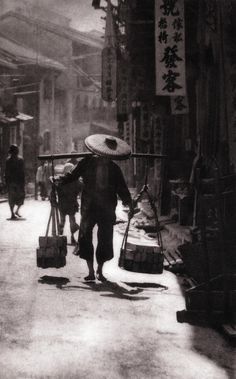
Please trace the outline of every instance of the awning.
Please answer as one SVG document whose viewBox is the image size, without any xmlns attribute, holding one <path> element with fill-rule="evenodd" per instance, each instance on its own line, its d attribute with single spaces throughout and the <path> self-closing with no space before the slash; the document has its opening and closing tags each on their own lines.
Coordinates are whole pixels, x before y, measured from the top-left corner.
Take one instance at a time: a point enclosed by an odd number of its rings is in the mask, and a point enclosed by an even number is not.
<svg viewBox="0 0 236 379">
<path fill-rule="evenodd" d="M 13 63 L 8 61 L 3 57 L 0 56 L 0 66 L 1 66 L 12 69 L 16 69 L 18 68 L 16 64 Z"/>
<path fill-rule="evenodd" d="M 7 124 L 12 123 L 17 121 L 18 120 L 14 117 L 7 117 L 4 113 L 0 112 L 0 123 Z"/>
<path fill-rule="evenodd" d="M 47 68 L 52 68 L 61 71 L 67 70 L 65 66 L 59 62 L 42 55 L 35 50 L 28 48 L 17 43 L 11 40 L 4 37 L 0 36 L 0 52 L 6 53 L 11 55 L 15 59 L 16 63 L 20 63 L 24 62 L 27 64 L 32 64 Z"/>
<path fill-rule="evenodd" d="M 33 116 L 32 116 L 19 112 L 17 116 L 16 115 L 16 119 L 17 119 L 21 121 L 25 121 L 32 120 L 33 118 Z"/>
<path fill-rule="evenodd" d="M 33 118 L 32 116 L 19 112 L 17 116 L 13 117 L 8 117 L 2 112 L 0 112 L 0 123 L 6 124 L 13 123 L 19 120 L 24 122 L 25 121 L 32 120 Z"/>
</svg>

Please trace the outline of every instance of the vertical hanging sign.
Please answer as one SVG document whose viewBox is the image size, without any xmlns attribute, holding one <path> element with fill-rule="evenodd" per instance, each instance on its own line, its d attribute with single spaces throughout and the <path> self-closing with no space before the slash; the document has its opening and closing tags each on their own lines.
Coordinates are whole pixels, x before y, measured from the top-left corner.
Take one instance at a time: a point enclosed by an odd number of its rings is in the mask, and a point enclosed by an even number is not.
<svg viewBox="0 0 236 379">
<path fill-rule="evenodd" d="M 185 33 L 184 10 L 184 0 L 155 0 L 155 38 L 156 60 L 156 95 L 179 96 L 186 96 L 185 64 Z"/>
<path fill-rule="evenodd" d="M 174 114 L 185 114 L 189 113 L 189 107 L 188 100 L 187 96 L 172 96 L 171 99 L 171 113 Z"/>
<path fill-rule="evenodd" d="M 116 40 L 112 11 L 111 4 L 110 0 L 108 0 L 106 20 L 105 37 L 105 42 L 104 47 L 102 51 L 102 99 L 108 102 L 111 102 L 117 99 L 116 98 L 117 66 Z"/>
<path fill-rule="evenodd" d="M 121 57 L 118 61 L 119 69 L 117 75 L 118 80 L 117 81 L 117 112 L 118 118 L 122 121 L 126 121 L 128 118 L 128 114 L 130 113 L 129 90 L 129 83 L 130 73 L 129 66 L 130 68 L 130 63 L 128 59 L 124 57 Z"/>
</svg>

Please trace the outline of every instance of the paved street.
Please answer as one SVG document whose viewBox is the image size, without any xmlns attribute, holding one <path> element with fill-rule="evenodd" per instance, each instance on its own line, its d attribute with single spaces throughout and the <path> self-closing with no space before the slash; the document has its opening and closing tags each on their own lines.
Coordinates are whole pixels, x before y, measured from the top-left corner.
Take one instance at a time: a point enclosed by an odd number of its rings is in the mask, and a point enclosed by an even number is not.
<svg viewBox="0 0 236 379">
<path fill-rule="evenodd" d="M 36 267 L 36 249 L 38 245 L 38 236 L 45 234 L 46 224 L 50 209 L 48 202 L 27 200 L 22 210 L 25 220 L 17 221 L 7 221 L 9 211 L 7 202 L 0 204 L 0 284 L 0 326 L 0 379 L 38 378 L 107 379 L 129 378 L 146 379 L 158 378 L 215 379 L 234 378 L 235 351 L 218 332 L 208 328 L 194 327 L 187 324 L 176 323 L 176 311 L 185 308 L 184 299 L 178 278 L 173 274 L 166 271 L 161 275 L 142 274 L 128 272 L 119 268 L 117 264 L 122 235 L 115 234 L 116 257 L 105 265 L 104 272 L 108 279 L 107 283 L 85 283 L 83 278 L 87 273 L 85 262 L 72 254 L 72 246 L 68 246 L 67 265 L 61 269 L 41 269 Z"/>
</svg>

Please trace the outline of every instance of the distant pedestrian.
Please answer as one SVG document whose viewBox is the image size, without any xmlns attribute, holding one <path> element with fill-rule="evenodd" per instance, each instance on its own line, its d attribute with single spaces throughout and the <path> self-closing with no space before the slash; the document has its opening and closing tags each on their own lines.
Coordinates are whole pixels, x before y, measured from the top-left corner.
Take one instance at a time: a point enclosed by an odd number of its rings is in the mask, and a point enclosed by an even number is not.
<svg viewBox="0 0 236 379">
<path fill-rule="evenodd" d="M 20 207 L 23 205 L 25 197 L 25 181 L 24 162 L 23 158 L 19 156 L 19 150 L 17 145 L 14 144 L 10 146 L 9 151 L 8 150 L 9 155 L 6 160 L 5 171 L 5 179 L 8 195 L 8 200 L 11 212 L 11 220 L 16 219 L 21 216 L 19 213 Z M 17 206 L 16 211 L 14 211 L 15 206 Z"/>
<path fill-rule="evenodd" d="M 60 214 L 60 223 L 59 227 L 60 229 L 58 233 L 63 234 L 67 214 L 69 217 L 71 237 L 71 244 L 76 244 L 76 241 L 74 237 L 74 233 L 79 230 L 79 226 L 76 222 L 76 218 L 75 215 L 79 208 L 77 199 L 80 191 L 81 185 L 78 180 L 63 186 L 57 187 L 58 199 L 58 206 Z M 66 174 L 71 171 L 75 166 L 71 163 L 68 162 L 64 165 L 63 174 Z"/>
<path fill-rule="evenodd" d="M 43 161 L 42 162 L 40 166 L 39 166 L 37 170 L 36 176 L 37 194 L 39 189 L 41 200 L 45 200 L 48 196 L 48 179 L 50 175 L 49 174 L 48 166 L 47 162 Z"/>
</svg>

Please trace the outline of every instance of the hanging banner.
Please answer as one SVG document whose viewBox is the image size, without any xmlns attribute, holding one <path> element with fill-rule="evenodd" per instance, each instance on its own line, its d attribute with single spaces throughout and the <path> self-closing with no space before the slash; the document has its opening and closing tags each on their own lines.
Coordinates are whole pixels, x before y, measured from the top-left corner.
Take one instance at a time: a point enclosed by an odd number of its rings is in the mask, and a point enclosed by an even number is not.
<svg viewBox="0 0 236 379">
<path fill-rule="evenodd" d="M 231 164 L 233 164 L 235 170 L 236 166 L 236 67 L 233 63 L 233 66 L 228 60 L 227 62 L 227 95 L 228 93 L 227 100 L 228 104 L 227 105 L 227 114 L 229 125 L 228 124 L 229 132 L 229 142 L 230 158 Z"/>
<path fill-rule="evenodd" d="M 132 130 L 132 119 L 130 116 L 126 122 L 124 122 L 124 130 L 123 135 L 124 139 L 128 144 L 132 146 L 133 137 Z"/>
<path fill-rule="evenodd" d="M 117 76 L 116 78 L 117 72 L 117 61 L 116 42 L 116 38 L 111 5 L 110 0 L 108 1 L 107 10 L 106 21 L 104 49 L 102 51 L 102 99 L 108 102 L 116 101 L 116 88 Z"/>
<path fill-rule="evenodd" d="M 140 127 L 140 138 L 142 141 L 149 142 L 151 141 L 151 132 L 150 123 L 151 125 L 150 116 L 150 110 L 147 104 L 142 104 L 141 106 L 141 110 Z"/>
<path fill-rule="evenodd" d="M 129 95 L 130 91 L 129 89 L 130 67 L 130 63 L 128 59 L 123 57 L 121 57 L 118 61 L 119 69 L 117 75 L 118 75 L 117 86 L 117 114 L 119 121 L 126 121 L 131 110 L 130 107 Z"/>
<path fill-rule="evenodd" d="M 189 109 L 188 100 L 187 96 L 172 96 L 171 99 L 171 113 L 174 114 L 185 114 L 189 113 Z"/>
<path fill-rule="evenodd" d="M 163 138 L 163 125 L 162 118 L 159 116 L 157 116 L 153 118 L 153 149 L 155 154 L 162 154 Z"/>
<path fill-rule="evenodd" d="M 155 0 L 155 38 L 156 60 L 156 95 L 165 96 L 163 95 L 174 96 L 186 96 L 185 61 L 185 34 L 184 11 L 184 0 Z"/>
<path fill-rule="evenodd" d="M 102 99 L 108 102 L 110 102 L 115 101 L 116 97 L 116 74 L 117 70 L 116 57 L 116 51 L 114 48 L 106 47 L 102 50 Z"/>
</svg>

